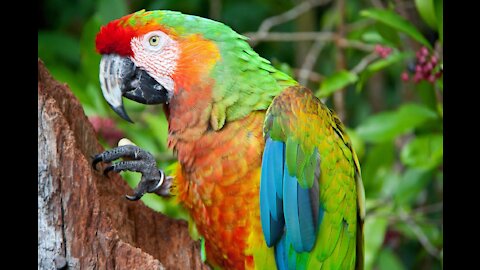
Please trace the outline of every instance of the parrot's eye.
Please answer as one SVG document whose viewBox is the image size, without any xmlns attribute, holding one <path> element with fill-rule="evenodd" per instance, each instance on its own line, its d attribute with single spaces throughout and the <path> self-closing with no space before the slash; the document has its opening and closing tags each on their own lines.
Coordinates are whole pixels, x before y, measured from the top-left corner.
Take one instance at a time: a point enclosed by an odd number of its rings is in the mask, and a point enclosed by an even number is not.
<svg viewBox="0 0 480 270">
<path fill-rule="evenodd" d="M 169 38 L 166 34 L 161 31 L 153 31 L 146 34 L 142 37 L 140 38 L 139 36 L 138 40 L 142 42 L 142 48 L 146 49 L 151 52 L 159 52 L 167 45 L 168 45 Z M 134 39 L 137 40 L 137 38 Z M 132 41 L 134 40 L 133 38 Z"/>
<path fill-rule="evenodd" d="M 159 36 L 156 35 L 151 37 L 150 36 L 149 43 L 152 47 L 153 46 L 158 46 L 160 40 Z"/>
</svg>

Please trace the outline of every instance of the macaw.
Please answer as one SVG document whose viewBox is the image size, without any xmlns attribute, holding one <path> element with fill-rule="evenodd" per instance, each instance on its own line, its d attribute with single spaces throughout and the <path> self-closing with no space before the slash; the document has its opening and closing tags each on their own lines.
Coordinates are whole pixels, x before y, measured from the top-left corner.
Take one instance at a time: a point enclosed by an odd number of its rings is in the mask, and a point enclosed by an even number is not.
<svg viewBox="0 0 480 270">
<path fill-rule="evenodd" d="M 259 56 L 249 45 L 244 37 L 222 23 L 208 19 L 166 10 L 149 11 L 141 10 L 110 22 L 101 28 L 96 37 L 96 49 L 101 55 L 99 79 L 103 95 L 110 107 L 127 121 L 132 121 L 124 109 L 122 97 L 146 104 L 162 104 L 168 121 L 168 145 L 179 159 L 174 174 L 170 176 L 158 169 L 152 154 L 134 145 L 122 145 L 94 156 L 92 166 L 125 157 L 129 160 L 113 163 L 105 169 L 105 173 L 126 170 L 140 172 L 142 176 L 133 196 L 126 197 L 137 201 L 146 191 L 164 196 L 174 195 L 189 212 L 199 232 L 204 239 L 207 262 L 216 269 L 363 269 L 363 225 L 365 213 L 365 199 L 359 163 L 349 138 L 339 118 L 308 89 L 289 76 L 273 67 L 269 61 Z"/>
</svg>

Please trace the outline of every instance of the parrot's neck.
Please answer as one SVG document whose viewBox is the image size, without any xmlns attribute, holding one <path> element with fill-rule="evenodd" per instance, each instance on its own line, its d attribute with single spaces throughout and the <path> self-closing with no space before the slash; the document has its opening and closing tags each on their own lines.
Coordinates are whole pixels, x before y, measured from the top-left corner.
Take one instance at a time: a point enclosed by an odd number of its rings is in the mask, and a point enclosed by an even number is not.
<svg viewBox="0 0 480 270">
<path fill-rule="evenodd" d="M 205 138 L 213 138 L 225 132 L 226 126 L 236 126 L 251 115 L 259 112 L 263 116 L 275 96 L 289 86 L 297 84 L 292 78 L 270 66 L 267 62 L 252 51 L 244 54 L 250 57 L 255 64 L 249 69 L 239 72 L 235 65 L 236 61 L 227 61 L 229 58 L 211 64 L 212 68 L 192 69 L 195 65 L 180 64 L 175 74 L 176 88 L 175 92 L 166 106 L 166 110 L 169 126 L 169 147 L 173 149 L 184 168 L 195 159 L 202 150 L 194 149 L 198 145 L 207 150 L 212 149 L 219 139 L 203 140 Z M 263 118 L 259 127 L 261 133 L 263 122 Z"/>
<path fill-rule="evenodd" d="M 245 123 L 249 116 L 223 124 L 220 130 L 212 126 L 219 121 L 216 119 L 215 108 L 216 105 L 211 97 L 211 86 L 205 86 L 201 89 L 192 89 L 188 91 L 180 91 L 172 97 L 165 109 L 169 126 L 168 146 L 175 152 L 179 161 L 185 169 L 194 165 L 193 161 L 209 153 L 218 146 L 219 142 L 238 133 L 240 129 L 245 128 Z M 259 130 L 262 131 L 264 109 L 257 114 L 255 113 Z M 252 110 L 249 114 L 253 114 Z"/>
<path fill-rule="evenodd" d="M 165 109 L 169 126 L 168 145 L 177 155 L 178 159 L 182 166 L 188 163 L 193 154 L 192 143 L 197 141 L 209 131 L 209 124 L 210 114 L 212 106 L 211 101 L 211 91 L 208 89 L 191 89 L 188 91 L 179 91 L 172 98 Z"/>
</svg>

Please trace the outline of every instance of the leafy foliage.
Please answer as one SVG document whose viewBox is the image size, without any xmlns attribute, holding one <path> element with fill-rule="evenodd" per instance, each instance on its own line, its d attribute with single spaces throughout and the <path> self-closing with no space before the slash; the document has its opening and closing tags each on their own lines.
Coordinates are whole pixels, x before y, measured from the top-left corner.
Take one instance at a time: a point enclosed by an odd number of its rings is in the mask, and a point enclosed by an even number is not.
<svg viewBox="0 0 480 270">
<path fill-rule="evenodd" d="M 391 27 L 398 31 L 404 32 L 405 33 L 417 41 L 430 48 L 431 48 L 431 44 L 428 41 L 416 28 L 416 27 L 407 20 L 393 11 L 381 9 L 369 9 L 361 11 L 361 15 L 374 19 Z"/>
<path fill-rule="evenodd" d="M 367 200 L 367 213 L 365 227 L 366 269 L 440 269 L 443 250 L 443 78 L 441 74 L 443 67 L 443 0 L 419 0 L 403 1 L 401 6 L 396 6 L 397 1 L 338 0 L 324 5 L 317 4 L 312 10 L 272 27 L 270 32 L 289 33 L 334 32 L 339 35 L 322 40 L 321 46 L 315 46 L 316 39 L 260 40 L 253 42 L 255 51 L 273 62 L 277 68 L 299 79 L 302 68 L 309 70 L 306 84 L 343 118 L 360 161 Z M 295 7 L 302 1 L 249 0 L 245 1 L 215 0 L 153 1 L 100 0 L 72 1 L 44 0 L 41 10 L 40 27 L 38 31 L 38 53 L 56 79 L 67 83 L 83 105 L 87 115 L 93 119 L 110 119 L 123 134 L 141 147 L 155 153 L 160 168 L 167 169 L 175 160 L 166 144 L 168 124 L 160 106 L 148 106 L 125 100 L 125 106 L 135 125 L 120 120 L 107 105 L 102 96 L 98 80 L 100 56 L 95 52 L 94 41 L 100 26 L 111 20 L 140 9 L 169 9 L 211 18 L 224 22 L 241 34 L 256 32 L 265 19 L 281 14 Z M 187 214 L 171 199 L 164 199 L 148 194 L 141 200 L 148 206 L 176 218 L 188 219 Z M 441 75 L 421 81 L 410 80 L 418 64 L 418 53 L 421 49 L 436 57 L 437 63 L 432 72 Z M 124 172 L 123 176 L 132 187 L 140 180 L 138 174 Z M 115 146 L 106 144 L 109 140 L 98 133 L 107 148 Z M 311 68 L 304 64 L 310 60 Z M 383 49 L 381 55 L 375 48 Z M 405 6 L 416 7 L 409 10 Z"/>
<path fill-rule="evenodd" d="M 341 70 L 325 79 L 322 83 L 319 90 L 318 94 L 317 94 L 319 98 L 327 97 L 333 94 L 333 92 L 343 89 L 344 87 L 357 81 L 358 77 L 355 73 L 349 72 L 345 70 Z"/>
</svg>

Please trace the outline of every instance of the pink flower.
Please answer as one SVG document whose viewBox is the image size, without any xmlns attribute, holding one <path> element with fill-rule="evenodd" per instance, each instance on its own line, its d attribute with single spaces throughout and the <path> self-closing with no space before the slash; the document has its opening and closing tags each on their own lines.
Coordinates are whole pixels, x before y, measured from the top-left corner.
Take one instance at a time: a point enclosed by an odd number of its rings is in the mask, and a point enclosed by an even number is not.
<svg viewBox="0 0 480 270">
<path fill-rule="evenodd" d="M 110 146 L 114 147 L 120 139 L 124 137 L 123 132 L 117 128 L 115 123 L 113 119 L 105 117 L 97 116 L 89 116 L 89 120 L 98 136 L 104 139 Z"/>
</svg>

